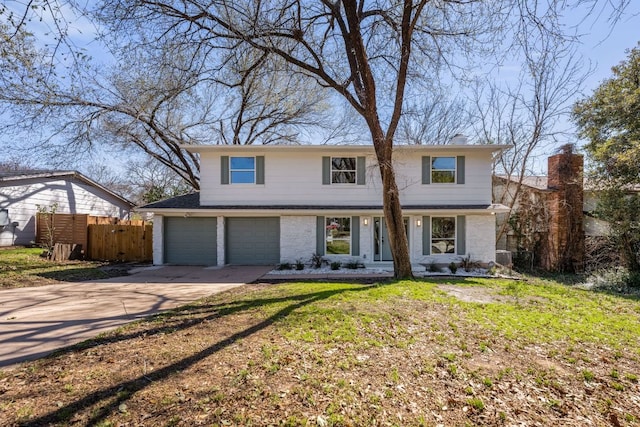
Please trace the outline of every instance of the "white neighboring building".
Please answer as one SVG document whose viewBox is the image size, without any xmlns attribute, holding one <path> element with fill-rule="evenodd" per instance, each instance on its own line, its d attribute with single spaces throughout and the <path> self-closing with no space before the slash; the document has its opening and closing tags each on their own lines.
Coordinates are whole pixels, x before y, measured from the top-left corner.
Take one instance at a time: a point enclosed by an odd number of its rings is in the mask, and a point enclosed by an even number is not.
<svg viewBox="0 0 640 427">
<path fill-rule="evenodd" d="M 134 206 L 131 202 L 75 171 L 37 171 L 0 172 L 0 246 L 27 245 L 34 242 L 36 235 L 36 216 L 39 206 L 47 209 L 57 203 L 57 213 L 74 214 L 88 214 L 96 216 L 109 216 L 124 219 L 128 218 Z"/>
<path fill-rule="evenodd" d="M 346 262 L 356 260 L 370 265 L 392 261 L 382 209 L 382 186 L 373 145 L 288 145 L 242 146 L 203 145 L 182 147 L 201 156 L 201 191 L 143 206 L 138 210 L 154 213 L 154 264 L 226 265 L 274 264 L 299 260 L 306 262 L 315 254 Z M 394 150 L 395 171 L 409 240 L 411 259 L 414 264 L 447 264 L 467 256 L 474 260 L 490 262 L 495 260 L 495 213 L 503 210 L 505 206 L 492 204 L 492 163 L 494 154 L 510 147 L 499 145 L 470 145 L 457 143 L 447 145 L 427 145 L 397 146 Z"/>
</svg>

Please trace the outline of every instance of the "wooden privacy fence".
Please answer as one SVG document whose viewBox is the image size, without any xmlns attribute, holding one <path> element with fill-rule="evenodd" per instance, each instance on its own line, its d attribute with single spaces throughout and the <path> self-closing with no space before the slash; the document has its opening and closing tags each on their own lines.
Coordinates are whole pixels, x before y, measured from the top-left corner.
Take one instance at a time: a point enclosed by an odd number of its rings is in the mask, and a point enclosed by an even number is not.
<svg viewBox="0 0 640 427">
<path fill-rule="evenodd" d="M 36 222 L 36 239 L 38 243 L 54 246 L 54 244 L 81 245 L 85 259 L 113 261 L 128 261 L 143 262 L 152 260 L 152 224 L 141 220 L 122 220 L 118 218 L 95 216 L 84 214 L 53 214 L 39 213 Z"/>
<path fill-rule="evenodd" d="M 124 261 L 133 261 L 140 262 L 152 260 L 152 224 L 134 225 L 104 225 L 94 224 L 88 226 L 88 237 L 87 258 L 95 260 Z"/>
</svg>

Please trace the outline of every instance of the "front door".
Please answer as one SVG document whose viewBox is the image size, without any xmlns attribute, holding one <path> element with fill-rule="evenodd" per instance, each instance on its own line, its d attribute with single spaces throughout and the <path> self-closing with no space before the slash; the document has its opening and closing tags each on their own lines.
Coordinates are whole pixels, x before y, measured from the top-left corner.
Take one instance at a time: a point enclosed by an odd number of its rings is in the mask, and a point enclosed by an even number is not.
<svg viewBox="0 0 640 427">
<path fill-rule="evenodd" d="M 374 261 L 393 261 L 393 259 L 389 241 L 386 223 L 382 217 L 374 217 Z M 408 218 L 404 218 L 405 231 L 409 237 L 408 228 Z"/>
</svg>

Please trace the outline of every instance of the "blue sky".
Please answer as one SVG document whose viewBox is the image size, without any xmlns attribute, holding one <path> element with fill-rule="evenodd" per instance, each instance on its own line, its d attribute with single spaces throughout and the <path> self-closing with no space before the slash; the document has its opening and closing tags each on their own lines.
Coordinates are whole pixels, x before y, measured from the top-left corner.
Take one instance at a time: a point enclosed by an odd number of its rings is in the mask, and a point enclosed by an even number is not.
<svg viewBox="0 0 640 427">
<path fill-rule="evenodd" d="M 591 61 L 596 68 L 594 74 L 589 77 L 585 84 L 585 89 L 587 96 L 604 80 L 611 77 L 611 67 L 618 64 L 627 57 L 625 50 L 635 47 L 640 39 L 640 7 L 639 2 L 635 1 L 629 5 L 626 15 L 622 17 L 614 27 L 610 27 L 602 15 L 594 25 L 593 18 L 582 23 L 581 28 L 583 32 L 587 32 L 583 38 L 581 52 L 583 56 Z"/>
</svg>

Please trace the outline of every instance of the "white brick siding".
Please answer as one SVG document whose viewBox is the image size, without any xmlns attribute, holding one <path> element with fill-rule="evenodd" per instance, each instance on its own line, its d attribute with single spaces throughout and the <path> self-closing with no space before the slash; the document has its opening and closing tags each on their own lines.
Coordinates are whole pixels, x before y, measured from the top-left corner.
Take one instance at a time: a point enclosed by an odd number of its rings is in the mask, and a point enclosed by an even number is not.
<svg viewBox="0 0 640 427">
<path fill-rule="evenodd" d="M 282 216 L 280 224 L 280 251 L 281 261 L 293 263 L 299 259 L 306 263 L 316 251 L 316 216 Z"/>
<path fill-rule="evenodd" d="M 217 265 L 221 266 L 225 265 L 225 217 L 218 215 L 216 225 L 217 223 Z"/>
<path fill-rule="evenodd" d="M 164 262 L 164 239 L 163 235 L 164 229 L 164 217 L 160 215 L 156 214 L 153 218 L 153 265 L 162 265 Z"/>
<path fill-rule="evenodd" d="M 495 241 L 496 231 L 495 233 L 496 220 L 494 215 L 468 215 L 466 218 L 466 250 L 472 260 L 486 262 L 495 262 Z"/>
</svg>

